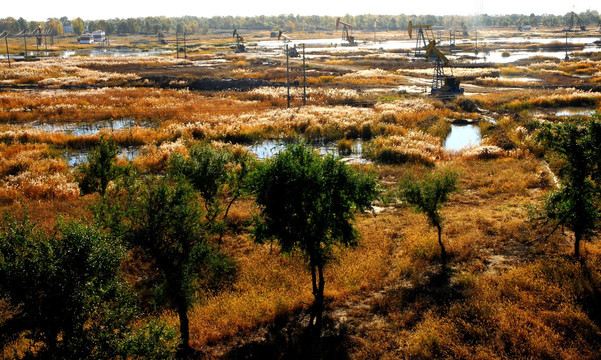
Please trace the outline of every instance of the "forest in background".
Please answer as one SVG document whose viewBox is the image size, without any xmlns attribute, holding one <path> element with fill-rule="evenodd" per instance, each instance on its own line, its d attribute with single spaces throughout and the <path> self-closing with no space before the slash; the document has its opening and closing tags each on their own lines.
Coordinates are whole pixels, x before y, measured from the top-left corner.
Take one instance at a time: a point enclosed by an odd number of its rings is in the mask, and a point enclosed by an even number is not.
<svg viewBox="0 0 601 360">
<path fill-rule="evenodd" d="M 200 17 L 196 16 L 174 17 L 149 17 L 84 20 L 80 18 L 70 19 L 66 17 L 48 19 L 42 22 L 10 17 L 0 19 L 0 32 L 5 31 L 11 34 L 16 34 L 24 30 L 31 31 L 40 26 L 54 28 L 57 35 L 65 35 L 69 26 L 76 35 L 88 31 L 103 30 L 108 35 L 143 34 L 155 34 L 159 32 L 180 32 L 204 34 L 224 30 L 239 29 L 296 32 L 301 31 L 310 33 L 333 30 L 338 16 L 323 16 L 315 15 L 307 16 L 288 14 L 276 16 L 253 16 L 249 17 L 229 16 Z M 577 14 L 570 12 L 563 15 L 544 14 L 476 15 L 467 16 L 449 15 L 442 16 L 426 15 L 409 15 L 405 14 L 395 15 L 345 15 L 340 17 L 346 22 L 353 25 L 354 29 L 366 31 L 393 31 L 407 28 L 409 20 L 416 24 L 428 24 L 448 28 L 460 28 L 463 23 L 467 28 L 479 27 L 512 27 L 521 22 L 521 25 L 552 27 L 576 25 L 596 26 L 601 24 L 599 12 L 595 10 L 588 10 Z"/>
</svg>

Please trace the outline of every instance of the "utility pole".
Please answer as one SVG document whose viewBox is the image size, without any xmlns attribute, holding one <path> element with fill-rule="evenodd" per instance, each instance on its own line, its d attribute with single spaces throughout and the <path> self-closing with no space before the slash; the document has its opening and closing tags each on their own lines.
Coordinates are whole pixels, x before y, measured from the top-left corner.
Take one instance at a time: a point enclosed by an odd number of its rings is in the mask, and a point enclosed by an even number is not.
<svg viewBox="0 0 601 360">
<path fill-rule="evenodd" d="M 179 60 L 179 32 L 176 31 L 176 49 L 177 57 Z"/>
<path fill-rule="evenodd" d="M 566 41 L 565 60 L 567 61 L 569 60 L 568 51 L 568 30 L 566 30 Z"/>
<path fill-rule="evenodd" d="M 286 57 L 286 64 L 287 84 L 287 108 L 291 107 L 290 106 L 290 82 L 289 63 L 289 48 L 287 43 L 285 47 Z"/>
<path fill-rule="evenodd" d="M 8 48 L 8 43 L 7 38 L 8 40 L 8 35 L 7 33 L 5 37 L 4 40 L 5 38 L 6 51 L 8 62 L 9 68 L 13 68 L 11 66 L 10 56 Z"/>
<path fill-rule="evenodd" d="M 303 42 L 303 105 L 306 105 L 306 66 L 305 49 L 305 45 Z"/>
<path fill-rule="evenodd" d="M 27 61 L 28 56 L 27 47 L 27 35 L 26 33 L 22 36 L 24 37 L 25 53 L 25 58 Z"/>
<path fill-rule="evenodd" d="M 183 34 L 184 48 L 184 58 L 187 59 L 187 55 L 186 42 L 186 37 L 185 30 Z"/>
<path fill-rule="evenodd" d="M 478 52 L 478 33 L 476 28 L 475 33 L 475 53 L 477 56 Z"/>
</svg>

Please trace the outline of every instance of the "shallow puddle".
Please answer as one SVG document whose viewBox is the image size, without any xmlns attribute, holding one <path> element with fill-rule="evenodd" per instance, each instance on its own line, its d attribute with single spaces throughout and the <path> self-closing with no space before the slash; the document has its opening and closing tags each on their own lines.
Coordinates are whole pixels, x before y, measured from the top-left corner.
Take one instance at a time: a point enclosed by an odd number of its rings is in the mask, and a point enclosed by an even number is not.
<svg viewBox="0 0 601 360">
<path fill-rule="evenodd" d="M 90 150 L 78 150 L 76 151 L 67 151 L 63 153 L 63 158 L 65 158 L 67 162 L 69 167 L 75 167 L 84 163 L 88 160 L 87 158 Z M 131 161 L 139 154 L 141 148 L 137 146 L 130 146 L 128 147 L 122 147 L 117 157 Z"/>
<path fill-rule="evenodd" d="M 588 108 L 570 107 L 565 107 L 567 108 L 553 109 L 535 111 L 533 114 L 536 116 L 546 116 L 544 115 L 551 116 L 564 117 L 587 116 L 591 116 L 595 114 L 596 110 Z"/>
<path fill-rule="evenodd" d="M 555 112 L 556 117 L 557 116 L 563 116 L 567 117 L 574 116 L 589 116 L 594 115 L 596 111 L 592 109 L 574 108 L 564 108 Z"/>
<path fill-rule="evenodd" d="M 481 140 L 480 128 L 476 125 L 472 124 L 461 125 L 451 124 L 451 131 L 447 137 L 444 142 L 444 149 L 454 152 L 458 152 L 467 147 L 476 146 L 480 144 Z"/>
<path fill-rule="evenodd" d="M 337 142 L 324 142 L 312 143 L 311 146 L 318 150 L 321 155 L 333 154 L 341 157 L 342 161 L 354 163 L 366 163 L 370 162 L 362 157 L 364 140 L 354 140 L 352 146 L 352 154 L 341 154 L 338 149 Z M 261 160 L 273 157 L 285 149 L 290 143 L 282 140 L 265 140 L 248 146 L 247 150 Z"/>
<path fill-rule="evenodd" d="M 150 122 L 141 122 L 131 119 L 118 119 L 120 120 L 107 121 L 103 121 L 92 123 L 39 123 L 37 122 L 28 124 L 31 128 L 38 129 L 48 132 L 59 132 L 79 136 L 94 135 L 105 129 L 112 131 L 118 131 L 130 129 L 134 127 L 140 127 L 149 128 L 157 126 Z"/>
</svg>

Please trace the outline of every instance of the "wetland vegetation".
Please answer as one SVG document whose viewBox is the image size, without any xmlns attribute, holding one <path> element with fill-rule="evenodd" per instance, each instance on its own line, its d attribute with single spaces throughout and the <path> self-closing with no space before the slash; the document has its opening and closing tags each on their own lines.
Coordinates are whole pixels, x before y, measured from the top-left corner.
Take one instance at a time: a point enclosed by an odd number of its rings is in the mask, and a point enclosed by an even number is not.
<svg viewBox="0 0 601 360">
<path fill-rule="evenodd" d="M 247 52 L 234 54 L 235 42 L 228 34 L 199 24 L 188 40 L 185 59 L 172 42 L 159 45 L 156 35 L 114 35 L 105 50 L 122 49 L 156 54 L 121 56 L 112 53 L 30 57 L 29 61 L 0 59 L 0 208 L 5 214 L 0 222 L 0 357 L 8 359 L 47 358 L 311 358 L 465 358 L 594 359 L 601 346 L 601 246 L 599 238 L 601 132 L 601 53 L 591 44 L 601 36 L 596 28 L 583 32 L 567 48 L 556 44 L 565 34 L 560 27 L 538 27 L 523 33 L 511 27 L 479 27 L 480 55 L 476 55 L 473 35 L 458 37 L 452 56 L 452 72 L 466 90 L 463 95 L 444 99 L 428 96 L 434 62 L 413 55 L 415 44 L 400 27 L 379 32 L 375 43 L 373 30 L 357 31 L 358 47 L 341 46 L 333 30 L 288 31 L 296 45 L 306 40 L 306 91 L 301 58 L 290 58 L 290 90 L 282 41 L 268 40 L 270 32 L 259 27 L 243 30 Z M 55 54 L 87 48 L 66 37 L 49 48 Z M 433 208 L 417 206 L 423 213 L 412 211 L 421 191 L 438 199 Z M 496 51 L 529 55 L 494 62 Z M 444 195 L 434 186 L 437 176 L 448 180 Z M 23 44 L 11 39 L 10 52 L 21 53 Z M 457 140 L 460 130 L 470 130 L 467 137 Z"/>
</svg>

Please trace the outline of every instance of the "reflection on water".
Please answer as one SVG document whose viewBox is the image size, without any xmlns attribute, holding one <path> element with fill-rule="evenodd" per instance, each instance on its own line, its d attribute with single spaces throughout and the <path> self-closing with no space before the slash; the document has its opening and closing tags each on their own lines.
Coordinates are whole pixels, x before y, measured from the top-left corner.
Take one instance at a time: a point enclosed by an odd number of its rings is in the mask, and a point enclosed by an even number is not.
<svg viewBox="0 0 601 360">
<path fill-rule="evenodd" d="M 596 111 L 591 109 L 575 108 L 564 108 L 559 110 L 554 114 L 557 116 L 565 116 L 567 117 L 572 116 L 587 116 L 594 115 Z"/>
<path fill-rule="evenodd" d="M 451 132 L 447 137 L 444 143 L 444 149 L 455 152 L 461 151 L 465 147 L 475 146 L 479 145 L 481 141 L 481 137 L 480 130 L 478 126 L 473 124 L 461 125 L 457 125 L 453 124 L 451 127 Z"/>
<path fill-rule="evenodd" d="M 108 48 L 96 47 L 98 48 L 55 51 L 45 51 L 40 50 L 39 53 L 35 51 L 28 51 L 28 57 L 34 57 L 38 55 L 42 57 L 54 57 L 67 58 L 75 56 L 113 56 L 117 57 L 136 56 L 156 56 L 166 54 L 175 53 L 175 50 L 171 50 L 158 48 L 146 49 L 139 49 L 127 47 L 118 48 L 106 47 Z M 11 59 L 19 60 L 24 58 L 24 53 L 18 54 L 10 54 Z M 6 59 L 6 54 L 0 54 L 0 59 Z"/>
<path fill-rule="evenodd" d="M 90 150 L 79 150 L 75 151 L 67 151 L 62 154 L 65 159 L 70 167 L 75 167 L 84 163 L 88 160 L 87 158 Z M 129 146 L 127 147 L 122 147 L 118 156 L 119 157 L 130 161 L 134 159 L 139 154 L 140 150 L 140 146 Z"/>
<path fill-rule="evenodd" d="M 97 134 L 102 130 L 107 129 L 111 131 L 117 131 L 130 129 L 134 127 L 144 127 L 146 128 L 155 127 L 156 125 L 150 122 L 141 122 L 131 119 L 118 119 L 120 120 L 107 121 L 103 121 L 92 123 L 37 123 L 37 122 L 29 124 L 30 127 L 48 132 L 59 132 L 79 136 L 93 135 Z"/>
<path fill-rule="evenodd" d="M 338 147 L 336 142 L 320 142 L 311 144 L 314 148 L 318 150 L 321 155 L 333 154 L 342 156 L 342 161 L 354 163 L 368 163 L 368 161 L 362 157 L 363 151 L 363 140 L 358 139 L 353 141 L 352 148 L 352 153 L 348 155 L 343 155 L 339 153 Z M 256 156 L 260 161 L 274 156 L 283 151 L 290 142 L 288 142 L 281 140 L 265 140 L 251 145 L 247 149 L 248 151 Z"/>
<path fill-rule="evenodd" d="M 561 117 L 584 116 L 590 116 L 595 114 L 596 110 L 588 108 L 570 107 L 556 109 L 552 109 L 537 111 L 533 112 L 533 115 L 538 116 L 543 116 L 548 115 Z"/>
</svg>

